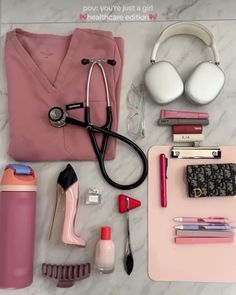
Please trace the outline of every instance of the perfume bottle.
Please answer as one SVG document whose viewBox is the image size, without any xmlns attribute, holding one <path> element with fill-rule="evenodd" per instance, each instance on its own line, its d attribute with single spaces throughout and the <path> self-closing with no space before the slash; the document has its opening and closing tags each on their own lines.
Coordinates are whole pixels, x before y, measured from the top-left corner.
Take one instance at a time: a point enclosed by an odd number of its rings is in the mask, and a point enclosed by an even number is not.
<svg viewBox="0 0 236 295">
<path fill-rule="evenodd" d="M 109 226 L 105 226 L 101 228 L 101 238 L 97 243 L 96 248 L 95 261 L 95 265 L 98 270 L 102 273 L 110 273 L 114 271 L 115 257 L 115 247 L 114 243 L 111 239 L 111 227 Z"/>
<path fill-rule="evenodd" d="M 78 204 L 78 200 L 79 196 L 78 195 L 79 185 L 77 176 L 72 166 L 69 163 L 66 168 L 59 174 L 57 181 L 56 200 L 52 222 L 49 235 L 49 241 L 51 238 L 53 230 L 54 222 L 56 218 L 57 211 L 61 203 L 61 199 L 65 198 L 65 212 L 62 233 L 61 239 L 63 243 L 68 244 L 76 245 L 80 247 L 85 247 L 86 243 L 84 239 L 77 233 L 75 231 L 75 221 L 77 210 Z"/>
</svg>

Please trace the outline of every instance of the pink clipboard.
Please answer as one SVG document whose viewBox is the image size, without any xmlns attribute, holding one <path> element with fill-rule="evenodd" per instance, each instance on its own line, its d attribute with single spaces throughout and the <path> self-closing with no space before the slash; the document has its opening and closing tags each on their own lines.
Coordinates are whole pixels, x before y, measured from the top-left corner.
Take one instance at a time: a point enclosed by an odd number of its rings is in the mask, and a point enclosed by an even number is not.
<svg viewBox="0 0 236 295">
<path fill-rule="evenodd" d="M 165 146 L 154 146 L 149 151 L 148 204 L 148 273 L 151 279 L 155 281 L 181 281 L 204 282 L 221 282 L 236 283 L 236 239 L 233 243 L 223 244 L 206 244 L 178 245 L 174 243 L 175 231 L 173 227 L 177 224 L 173 219 L 174 217 L 187 216 L 198 216 L 202 217 L 215 216 L 224 216 L 236 221 L 236 197 L 218 197 L 193 199 L 188 197 L 186 179 L 185 175 L 186 171 L 186 165 L 190 164 L 217 163 L 236 163 L 236 147 L 221 147 L 222 154 L 221 159 L 176 159 L 170 157 L 170 153 L 171 147 Z M 160 179 L 159 156 L 162 152 L 168 157 L 167 186 L 168 203 L 167 208 L 162 208 L 160 204 Z"/>
</svg>

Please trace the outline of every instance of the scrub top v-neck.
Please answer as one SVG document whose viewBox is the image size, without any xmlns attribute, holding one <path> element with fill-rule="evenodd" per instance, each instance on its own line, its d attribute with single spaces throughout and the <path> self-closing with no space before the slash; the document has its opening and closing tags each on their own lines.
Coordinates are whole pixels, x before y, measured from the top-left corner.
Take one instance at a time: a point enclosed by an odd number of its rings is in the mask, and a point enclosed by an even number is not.
<svg viewBox="0 0 236 295">
<path fill-rule="evenodd" d="M 16 29 L 7 33 L 5 52 L 5 56 L 8 85 L 10 133 L 9 154 L 18 161 L 75 160 L 96 160 L 95 156 L 87 134 L 83 129 L 70 126 L 60 129 L 56 129 L 50 126 L 47 117 L 48 110 L 55 105 L 63 107 L 67 104 L 85 101 L 86 86 L 89 67 L 81 64 L 82 58 L 99 59 L 116 59 L 116 67 L 105 65 L 105 69 L 108 80 L 111 102 L 113 109 L 113 130 L 117 131 L 119 110 L 120 94 L 124 47 L 123 39 L 113 36 L 111 32 L 87 29 L 75 29 L 70 36 L 61 36 L 50 34 L 36 34 L 27 32 L 20 29 Z M 96 70 L 91 86 L 91 97 L 92 117 L 95 124 L 102 125 L 105 121 L 105 96 L 103 80 L 100 74 Z M 115 141 L 111 140 L 108 146 L 107 159 L 113 159 L 115 155 Z M 84 120 L 84 108 L 72 111 L 73 117 Z"/>
<path fill-rule="evenodd" d="M 62 36 L 47 34 L 35 34 L 21 30 L 22 29 L 17 29 L 14 31 L 14 35 L 12 39 L 19 53 L 28 65 L 42 82 L 45 87 L 49 92 L 58 91 L 62 85 L 65 80 L 66 73 L 69 69 L 71 63 L 73 59 L 75 51 L 79 49 L 79 41 L 80 29 L 75 29 L 70 36 Z M 59 68 L 58 72 L 57 77 L 54 83 L 51 83 L 46 76 L 40 69 L 31 56 L 24 47 L 18 38 L 18 35 L 28 36 L 30 38 L 54 40 L 65 40 L 70 39 L 69 46 L 62 62 Z"/>
</svg>

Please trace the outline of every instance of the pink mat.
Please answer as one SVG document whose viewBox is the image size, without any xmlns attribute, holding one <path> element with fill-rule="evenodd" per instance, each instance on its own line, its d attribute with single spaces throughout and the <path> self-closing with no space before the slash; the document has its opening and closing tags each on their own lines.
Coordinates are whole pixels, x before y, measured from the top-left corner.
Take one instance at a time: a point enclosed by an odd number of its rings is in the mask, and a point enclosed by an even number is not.
<svg viewBox="0 0 236 295">
<path fill-rule="evenodd" d="M 186 164 L 217 163 L 236 163 L 236 147 L 222 147 L 222 158 L 218 160 L 200 159 L 176 159 L 170 158 L 170 147 L 164 146 L 154 146 L 149 151 L 149 167 L 148 190 L 148 272 L 151 279 L 157 281 L 182 281 L 205 282 L 236 282 L 236 242 L 229 244 L 215 244 L 175 245 L 174 240 L 175 232 L 173 226 L 178 224 L 172 220 L 174 217 L 187 216 L 198 216 L 202 217 L 215 216 L 224 216 L 236 221 L 236 197 L 230 197 L 192 199 L 188 198 L 185 176 Z M 159 163 L 159 154 L 164 153 L 168 158 L 167 184 L 168 200 L 168 207 L 163 209 L 160 205 L 160 186 Z"/>
</svg>

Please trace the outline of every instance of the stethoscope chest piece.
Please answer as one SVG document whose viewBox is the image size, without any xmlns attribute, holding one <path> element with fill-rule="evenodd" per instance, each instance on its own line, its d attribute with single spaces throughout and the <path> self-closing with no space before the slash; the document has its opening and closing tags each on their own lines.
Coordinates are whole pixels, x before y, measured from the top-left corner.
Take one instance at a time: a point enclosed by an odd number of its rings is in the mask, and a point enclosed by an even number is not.
<svg viewBox="0 0 236 295">
<path fill-rule="evenodd" d="M 54 107 L 50 109 L 48 115 L 50 123 L 53 127 L 57 127 L 58 128 L 62 127 L 66 125 L 66 119 L 67 115 L 65 111 L 62 108 L 58 107 Z"/>
</svg>

